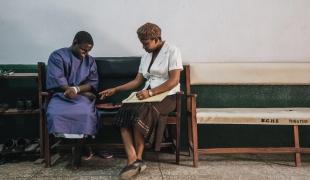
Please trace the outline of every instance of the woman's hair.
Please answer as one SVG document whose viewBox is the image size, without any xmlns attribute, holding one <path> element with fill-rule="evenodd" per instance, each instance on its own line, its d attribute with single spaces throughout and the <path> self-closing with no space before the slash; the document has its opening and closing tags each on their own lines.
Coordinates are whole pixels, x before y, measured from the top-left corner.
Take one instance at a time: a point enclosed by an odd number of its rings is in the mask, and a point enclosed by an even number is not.
<svg viewBox="0 0 310 180">
<path fill-rule="evenodd" d="M 94 43 L 91 35 L 89 35 L 91 34 L 85 31 L 79 31 L 75 36 L 73 40 L 73 45 L 74 43 L 81 44 L 85 43 L 89 44 L 94 45 Z"/>
<path fill-rule="evenodd" d="M 161 31 L 160 27 L 155 24 L 151 23 L 145 23 L 145 24 L 138 28 L 137 31 L 138 38 L 141 40 L 145 40 L 158 38 L 161 39 Z"/>
</svg>

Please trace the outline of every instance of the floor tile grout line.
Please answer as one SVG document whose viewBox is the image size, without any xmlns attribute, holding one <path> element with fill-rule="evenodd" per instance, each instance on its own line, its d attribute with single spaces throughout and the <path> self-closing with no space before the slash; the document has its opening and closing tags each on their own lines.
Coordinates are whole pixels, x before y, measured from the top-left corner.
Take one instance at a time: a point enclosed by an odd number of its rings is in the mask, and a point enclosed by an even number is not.
<svg viewBox="0 0 310 180">
<path fill-rule="evenodd" d="M 261 157 L 257 154 L 256 153 L 255 157 L 265 164 L 273 169 L 278 173 L 282 175 L 286 178 L 288 178 L 288 176 L 275 168 L 272 166 L 272 163 L 268 163 L 268 161 L 264 160 L 265 159 Z"/>
<path fill-rule="evenodd" d="M 161 168 L 161 162 L 159 160 L 159 156 L 157 152 L 156 154 L 158 166 L 162 179 L 163 180 L 164 180 L 164 178 Z"/>
</svg>

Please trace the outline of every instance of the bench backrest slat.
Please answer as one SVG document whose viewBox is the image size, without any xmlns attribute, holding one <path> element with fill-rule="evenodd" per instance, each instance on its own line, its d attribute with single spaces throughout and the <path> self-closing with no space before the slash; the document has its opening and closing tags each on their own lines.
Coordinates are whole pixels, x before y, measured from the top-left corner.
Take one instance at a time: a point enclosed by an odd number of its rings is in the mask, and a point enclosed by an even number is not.
<svg viewBox="0 0 310 180">
<path fill-rule="evenodd" d="M 310 85 L 310 63 L 190 63 L 190 85 Z"/>
<path fill-rule="evenodd" d="M 198 95 L 197 102 L 197 107 L 202 108 L 256 108 L 279 107 L 310 107 L 310 63 L 192 63 L 189 65 L 185 66 L 186 76 L 186 94 L 193 93 Z"/>
</svg>

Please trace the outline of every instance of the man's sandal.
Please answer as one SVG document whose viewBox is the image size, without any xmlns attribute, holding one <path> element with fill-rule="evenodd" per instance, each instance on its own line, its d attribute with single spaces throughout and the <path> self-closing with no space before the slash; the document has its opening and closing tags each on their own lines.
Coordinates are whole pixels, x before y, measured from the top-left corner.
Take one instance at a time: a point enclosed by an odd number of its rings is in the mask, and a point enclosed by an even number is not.
<svg viewBox="0 0 310 180">
<path fill-rule="evenodd" d="M 85 149 L 86 151 L 85 153 L 84 151 L 83 159 L 87 161 L 92 159 L 92 158 L 94 155 L 94 153 L 91 147 L 89 146 L 84 148 L 87 148 Z"/>
</svg>

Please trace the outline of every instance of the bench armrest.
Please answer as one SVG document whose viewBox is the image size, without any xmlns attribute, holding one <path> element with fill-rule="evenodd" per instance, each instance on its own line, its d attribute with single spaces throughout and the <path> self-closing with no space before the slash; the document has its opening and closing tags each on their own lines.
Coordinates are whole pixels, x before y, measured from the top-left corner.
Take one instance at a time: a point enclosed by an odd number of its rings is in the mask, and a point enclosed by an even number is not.
<svg viewBox="0 0 310 180">
<path fill-rule="evenodd" d="M 39 92 L 39 97 L 40 95 L 39 100 L 39 106 L 42 112 L 43 111 L 44 111 L 47 106 L 48 103 L 51 97 L 51 93 L 43 91 Z"/>
<path fill-rule="evenodd" d="M 39 94 L 43 97 L 49 97 L 51 94 L 48 92 L 42 92 Z"/>
<path fill-rule="evenodd" d="M 195 97 L 196 99 L 197 95 L 198 94 L 188 94 L 186 95 L 188 99 L 189 98 Z"/>
<path fill-rule="evenodd" d="M 184 95 L 184 92 L 182 91 L 175 93 L 178 95 Z"/>
<path fill-rule="evenodd" d="M 187 99 L 187 110 L 188 112 L 192 112 L 195 113 L 196 111 L 196 102 L 197 94 L 188 94 L 186 95 Z"/>
</svg>

